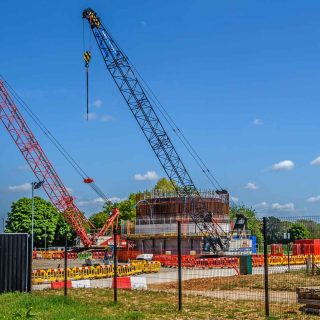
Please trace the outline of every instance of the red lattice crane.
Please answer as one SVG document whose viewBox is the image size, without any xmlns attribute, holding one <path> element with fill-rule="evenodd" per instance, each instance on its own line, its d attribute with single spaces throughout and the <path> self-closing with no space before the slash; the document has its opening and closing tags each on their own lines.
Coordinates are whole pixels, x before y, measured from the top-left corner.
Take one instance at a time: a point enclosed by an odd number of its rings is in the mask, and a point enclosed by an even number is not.
<svg viewBox="0 0 320 320">
<path fill-rule="evenodd" d="M 118 208 L 113 208 L 110 216 L 107 220 L 106 222 L 100 230 L 98 234 L 98 237 L 103 236 L 105 235 L 107 231 L 111 228 L 111 234 L 113 234 L 113 230 L 115 226 L 116 229 L 118 225 L 119 215 L 120 217 L 120 212 Z"/>
<path fill-rule="evenodd" d="M 90 222 L 78 208 L 75 204 L 73 198 L 66 188 L 43 150 L 11 97 L 3 81 L 0 81 L 0 120 L 4 125 L 38 180 L 43 182 L 43 188 L 52 203 L 64 216 L 67 222 L 77 234 L 86 247 L 90 247 L 94 241 L 87 233 L 86 229 L 93 225 Z"/>
</svg>

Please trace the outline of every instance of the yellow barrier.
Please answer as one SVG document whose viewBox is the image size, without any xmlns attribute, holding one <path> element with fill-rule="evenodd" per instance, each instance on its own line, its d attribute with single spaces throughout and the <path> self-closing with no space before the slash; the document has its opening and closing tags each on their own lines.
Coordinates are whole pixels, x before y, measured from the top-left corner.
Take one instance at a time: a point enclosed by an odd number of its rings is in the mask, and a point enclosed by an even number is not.
<svg viewBox="0 0 320 320">
<path fill-rule="evenodd" d="M 136 269 L 138 269 L 145 273 L 152 272 L 157 272 L 160 270 L 161 264 L 159 261 L 151 261 L 137 260 L 133 260 L 131 261 L 132 265 L 136 266 Z"/>
<path fill-rule="evenodd" d="M 76 267 L 67 269 L 67 278 L 76 280 L 85 279 L 91 279 L 108 278 L 114 276 L 114 269 L 113 265 L 100 265 L 102 266 L 88 267 Z M 134 261 L 130 264 L 124 265 L 119 265 L 117 269 L 118 276 L 122 277 L 125 276 L 129 276 L 137 274 L 144 273 L 159 272 L 161 266 L 160 262 L 154 261 Z M 49 283 L 55 281 L 63 281 L 64 277 L 64 269 L 58 268 L 60 269 L 43 269 L 33 270 L 32 275 L 32 283 L 34 284 Z"/>
<path fill-rule="evenodd" d="M 288 263 L 288 256 L 286 255 L 282 255 L 284 256 L 269 256 L 268 259 L 268 263 L 270 266 L 283 265 L 287 265 Z M 308 257 L 307 255 L 297 255 L 295 256 L 291 256 L 289 257 L 289 261 L 290 265 L 301 265 L 305 264 Z M 316 263 L 320 263 L 320 256 L 316 255 L 318 256 L 314 256 L 315 261 Z"/>
</svg>

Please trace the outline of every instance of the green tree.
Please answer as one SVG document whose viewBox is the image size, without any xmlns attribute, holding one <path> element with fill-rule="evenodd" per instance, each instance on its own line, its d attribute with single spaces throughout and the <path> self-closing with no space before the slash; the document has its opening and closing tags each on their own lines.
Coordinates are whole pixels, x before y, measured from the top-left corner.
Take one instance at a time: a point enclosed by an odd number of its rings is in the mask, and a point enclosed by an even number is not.
<svg viewBox="0 0 320 320">
<path fill-rule="evenodd" d="M 172 192 L 176 190 L 176 183 L 172 182 L 166 178 L 162 178 L 158 180 L 153 189 L 153 190 L 167 192 Z"/>
<path fill-rule="evenodd" d="M 54 238 L 52 245 L 59 246 L 61 246 L 65 244 L 65 236 L 67 235 L 68 240 L 69 244 L 73 244 L 75 239 L 78 236 L 75 232 L 66 221 L 63 215 L 59 214 L 57 222 L 56 227 Z"/>
<path fill-rule="evenodd" d="M 94 214 L 90 217 L 90 221 L 94 224 L 96 228 L 100 229 L 105 223 L 109 217 L 112 210 L 112 208 L 118 208 L 120 212 L 120 216 L 119 221 L 120 224 L 120 220 L 134 220 L 136 216 L 136 206 L 135 208 L 136 200 L 136 194 L 133 193 L 129 195 L 128 199 L 118 202 L 114 202 L 108 201 L 104 204 L 103 209 L 103 211 Z"/>
<path fill-rule="evenodd" d="M 62 214 L 49 202 L 39 197 L 34 198 L 35 203 L 34 210 L 34 243 L 36 247 L 44 247 L 45 241 L 45 237 L 47 246 L 52 245 L 63 245 L 65 240 L 65 235 L 67 232 L 67 236 L 70 242 L 74 241 L 76 234 L 68 224 Z M 17 201 L 12 203 L 11 210 L 8 215 L 8 218 L 6 224 L 6 232 L 25 232 L 31 234 L 31 211 L 32 199 L 26 198 L 22 198 Z"/>
<path fill-rule="evenodd" d="M 304 224 L 297 222 L 299 223 L 295 223 L 289 228 L 288 232 L 290 233 L 290 237 L 291 241 L 293 241 L 301 239 L 306 239 L 310 237 L 310 233 L 309 232 Z"/>
<path fill-rule="evenodd" d="M 110 213 L 110 211 L 106 212 L 107 211 L 100 211 L 102 212 L 95 213 L 92 215 L 91 215 L 89 219 L 94 225 L 97 229 L 101 229 L 103 225 L 104 225 L 106 221 L 109 217 Z"/>
<path fill-rule="evenodd" d="M 300 220 L 298 220 L 297 223 L 300 223 L 304 225 L 309 232 L 309 237 L 313 239 L 320 238 L 320 224 L 312 220 L 302 219 Z"/>
<path fill-rule="evenodd" d="M 48 235 L 47 236 L 47 244 L 49 245 L 53 243 L 58 220 L 60 214 L 54 206 L 49 202 L 39 197 L 34 197 L 34 242 L 35 246 L 39 247 L 44 245 L 44 234 Z M 8 214 L 8 218 L 6 222 L 6 232 L 25 232 L 31 234 L 32 227 L 31 224 L 31 212 L 32 200 L 28 198 L 22 198 L 17 201 L 12 203 L 11 210 Z"/>
<path fill-rule="evenodd" d="M 237 205 L 230 208 L 230 217 L 231 219 L 235 219 L 237 214 L 243 214 L 247 219 L 247 229 L 250 230 L 252 235 L 256 236 L 257 242 L 260 246 L 263 242 L 263 236 L 262 231 L 261 222 L 256 216 L 255 210 L 251 208 L 246 207 L 243 205 Z"/>
<path fill-rule="evenodd" d="M 267 218 L 267 243 L 269 244 L 282 243 L 284 238 L 284 233 L 286 232 L 287 228 L 284 227 L 284 223 L 279 219 L 273 216 Z"/>
<path fill-rule="evenodd" d="M 125 220 L 129 220 L 133 221 L 136 217 L 136 195 L 133 193 L 129 195 L 128 199 L 125 200 L 118 203 L 118 207 L 120 211 L 120 219 Z"/>
</svg>

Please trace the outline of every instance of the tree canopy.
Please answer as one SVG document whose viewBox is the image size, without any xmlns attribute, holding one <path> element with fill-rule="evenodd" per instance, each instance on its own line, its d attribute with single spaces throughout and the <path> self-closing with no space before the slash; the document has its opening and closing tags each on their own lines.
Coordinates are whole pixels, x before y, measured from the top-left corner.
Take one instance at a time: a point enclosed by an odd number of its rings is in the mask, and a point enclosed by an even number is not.
<svg viewBox="0 0 320 320">
<path fill-rule="evenodd" d="M 129 195 L 128 199 L 123 200 L 119 202 L 114 202 L 108 201 L 104 204 L 103 209 L 102 211 L 94 214 L 90 217 L 90 221 L 94 224 L 96 228 L 100 229 L 105 223 L 109 217 L 112 210 L 112 208 L 118 208 L 120 212 L 120 216 L 119 221 L 120 224 L 120 220 L 129 220 L 133 221 L 135 219 L 136 215 L 136 209 L 135 205 L 136 203 L 136 199 L 135 201 L 136 194 L 133 193 Z"/>
<path fill-rule="evenodd" d="M 176 184 L 170 181 L 169 179 L 165 178 L 160 178 L 155 185 L 153 189 L 153 190 L 160 191 L 168 192 L 172 192 L 176 190 Z"/>
<path fill-rule="evenodd" d="M 48 246 L 53 244 L 57 245 L 62 244 L 66 230 L 69 239 L 73 239 L 75 236 L 68 224 L 66 222 L 64 218 L 50 202 L 38 197 L 34 197 L 34 243 L 36 247 L 44 247 L 45 237 Z M 26 198 L 22 198 L 17 201 L 12 203 L 11 210 L 8 214 L 8 218 L 6 222 L 6 232 L 23 232 L 31 234 L 32 227 L 31 222 L 32 222 L 31 213 L 32 199 Z"/>
<path fill-rule="evenodd" d="M 310 237 L 310 233 L 304 224 L 297 222 L 299 223 L 294 223 L 289 229 L 288 231 L 290 235 L 290 240 L 293 241 L 302 239 L 306 239 Z"/>
</svg>

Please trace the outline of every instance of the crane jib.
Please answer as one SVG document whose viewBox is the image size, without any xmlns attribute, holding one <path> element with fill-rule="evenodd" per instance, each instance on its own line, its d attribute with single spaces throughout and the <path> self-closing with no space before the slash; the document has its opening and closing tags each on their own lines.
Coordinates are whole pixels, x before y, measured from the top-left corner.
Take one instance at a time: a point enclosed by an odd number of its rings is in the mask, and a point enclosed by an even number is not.
<svg viewBox="0 0 320 320">
<path fill-rule="evenodd" d="M 165 172 L 179 194 L 188 197 L 197 199 L 197 205 L 195 211 L 190 213 L 192 218 L 203 234 L 207 237 L 213 252 L 226 251 L 229 245 L 229 235 L 222 228 L 219 223 L 215 222 L 212 217 L 212 213 L 208 212 L 207 207 L 179 155 L 171 140 L 163 126 L 152 104 L 142 83 L 136 74 L 133 66 L 130 62 L 117 43 L 101 22 L 97 14 L 89 8 L 83 11 L 83 17 L 88 21 L 99 49 L 101 53 L 106 66 L 124 99 Z"/>
</svg>

